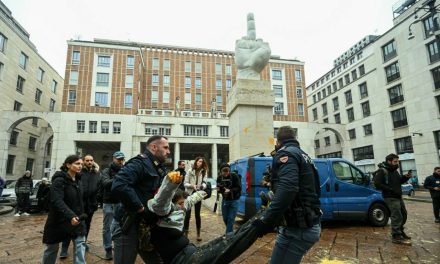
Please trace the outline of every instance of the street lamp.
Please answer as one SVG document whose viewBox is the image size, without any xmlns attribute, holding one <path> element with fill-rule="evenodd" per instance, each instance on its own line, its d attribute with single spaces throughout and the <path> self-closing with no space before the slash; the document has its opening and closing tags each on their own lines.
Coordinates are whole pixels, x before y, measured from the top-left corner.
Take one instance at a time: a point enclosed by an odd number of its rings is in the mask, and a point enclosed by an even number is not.
<svg viewBox="0 0 440 264">
<path fill-rule="evenodd" d="M 440 12 L 440 5 L 434 5 L 436 4 L 436 0 L 427 0 L 420 6 L 415 8 L 414 13 L 414 21 L 410 24 L 408 29 L 409 33 L 408 37 L 409 41 L 415 37 L 411 29 L 412 25 L 424 20 L 426 18 L 432 16 L 432 21 L 433 25 L 428 33 L 430 35 L 435 34 L 437 35 L 439 28 L 437 13 Z M 418 11 L 421 11 L 419 10 L 424 10 L 425 12 L 420 18 L 418 15 Z"/>
</svg>

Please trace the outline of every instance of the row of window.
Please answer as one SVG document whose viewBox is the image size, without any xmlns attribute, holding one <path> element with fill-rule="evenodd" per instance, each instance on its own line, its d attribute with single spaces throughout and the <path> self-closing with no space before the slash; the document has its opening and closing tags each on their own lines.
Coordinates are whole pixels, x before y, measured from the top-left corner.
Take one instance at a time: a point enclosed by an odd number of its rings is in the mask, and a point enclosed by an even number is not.
<svg viewBox="0 0 440 264">
<path fill-rule="evenodd" d="M 283 73 L 282 75 L 283 70 L 279 69 L 272 69 L 272 80 L 283 80 Z M 295 71 L 294 69 L 295 79 L 297 82 L 301 82 L 302 80 L 302 75 L 301 70 L 296 69 Z"/>
<path fill-rule="evenodd" d="M 10 137 L 9 144 L 13 146 L 17 146 L 19 134 L 19 132 L 14 130 L 13 132 L 12 130 Z M 34 151 L 36 151 L 37 142 L 37 138 L 33 136 L 29 136 L 28 145 L 28 149 Z"/>
<path fill-rule="evenodd" d="M 273 115 L 285 115 L 284 107 L 284 103 L 282 102 L 275 102 L 274 109 L 273 113 L 275 114 Z M 304 116 L 304 104 L 302 103 L 298 103 L 297 106 L 297 115 L 300 116 Z"/>
<path fill-rule="evenodd" d="M 274 96 L 278 98 L 282 98 L 284 97 L 283 86 L 281 85 L 273 85 L 272 88 L 273 88 Z M 302 99 L 303 97 L 303 90 L 301 86 L 297 86 L 296 89 L 296 95 L 297 99 Z"/>
<path fill-rule="evenodd" d="M 22 111 L 22 107 L 23 105 L 22 103 L 18 101 L 14 101 L 13 111 Z M 55 111 L 55 107 L 56 101 L 54 99 L 50 99 L 49 104 L 49 111 L 51 112 Z M 35 99 L 37 103 L 37 98 L 39 100 L 41 100 L 41 94 L 37 88 L 36 95 L 35 93 L 36 98 Z M 39 101 L 38 101 L 39 104 L 41 102 Z"/>
</svg>

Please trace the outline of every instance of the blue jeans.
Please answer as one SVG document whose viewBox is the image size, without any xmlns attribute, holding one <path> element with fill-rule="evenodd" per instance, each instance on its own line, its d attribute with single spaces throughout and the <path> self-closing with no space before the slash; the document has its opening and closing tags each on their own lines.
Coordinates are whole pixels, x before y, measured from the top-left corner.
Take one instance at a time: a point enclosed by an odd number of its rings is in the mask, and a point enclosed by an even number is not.
<svg viewBox="0 0 440 264">
<path fill-rule="evenodd" d="M 142 259 L 146 263 L 161 263 L 160 255 L 155 250 L 151 251 L 142 251 L 138 250 L 138 231 L 139 223 L 133 223 L 126 234 L 123 233 L 121 228 L 119 222 L 114 219 L 111 225 L 111 231 L 112 237 L 114 244 L 114 249 L 113 264 L 134 264 L 138 253 Z"/>
<path fill-rule="evenodd" d="M 310 228 L 304 229 L 293 227 L 280 227 L 270 262 L 272 264 L 284 264 L 300 263 L 305 253 L 320 239 L 321 227 L 319 223 Z"/>
<path fill-rule="evenodd" d="M 233 226 L 235 222 L 235 218 L 237 214 L 239 205 L 239 200 L 223 200 L 222 203 L 222 214 L 223 220 L 226 226 L 226 234 L 233 232 Z"/>
<path fill-rule="evenodd" d="M 104 203 L 103 206 L 103 227 L 102 231 L 103 243 L 104 249 L 108 250 L 112 248 L 112 242 L 111 225 L 113 220 L 114 214 L 115 204 Z"/>
<path fill-rule="evenodd" d="M 73 239 L 74 245 L 74 262 L 72 263 L 79 264 L 84 264 L 86 263 L 85 258 L 85 236 L 78 236 L 77 238 Z M 59 247 L 59 243 L 54 243 L 56 244 L 45 244 L 45 249 L 43 255 L 42 264 L 54 264 L 56 263 Z"/>
</svg>

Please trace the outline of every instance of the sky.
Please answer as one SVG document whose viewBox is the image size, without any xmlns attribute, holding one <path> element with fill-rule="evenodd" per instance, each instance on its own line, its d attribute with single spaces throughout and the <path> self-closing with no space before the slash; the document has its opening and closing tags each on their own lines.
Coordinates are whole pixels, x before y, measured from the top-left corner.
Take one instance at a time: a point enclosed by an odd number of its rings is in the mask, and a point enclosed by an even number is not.
<svg viewBox="0 0 440 264">
<path fill-rule="evenodd" d="M 91 41 L 96 38 L 190 47 L 234 51 L 235 41 L 246 34 L 246 15 L 250 12 L 254 13 L 257 38 L 261 38 L 270 45 L 273 55 L 278 55 L 285 59 L 295 59 L 305 62 L 305 74 L 307 86 L 332 69 L 334 60 L 366 35 L 381 35 L 391 28 L 393 16 L 392 7 L 399 0 L 316 0 L 312 1 L 302 0 L 224 0 L 218 1 L 204 0 L 36 0 L 1 0 L 11 11 L 13 16 L 30 34 L 30 39 L 36 46 L 40 54 L 64 77 L 67 45 L 66 41 L 72 39 Z"/>
</svg>

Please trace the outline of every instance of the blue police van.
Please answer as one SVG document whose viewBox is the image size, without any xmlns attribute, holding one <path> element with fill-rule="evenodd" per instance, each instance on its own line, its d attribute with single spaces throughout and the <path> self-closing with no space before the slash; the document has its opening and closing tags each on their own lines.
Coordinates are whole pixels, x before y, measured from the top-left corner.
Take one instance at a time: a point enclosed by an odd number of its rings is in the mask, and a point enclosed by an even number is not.
<svg viewBox="0 0 440 264">
<path fill-rule="evenodd" d="M 368 220 L 372 226 L 385 226 L 388 222 L 390 213 L 383 199 L 381 192 L 375 189 L 370 183 L 370 177 L 366 175 L 354 165 L 345 159 L 339 158 L 331 158 L 327 159 L 313 159 L 319 174 L 321 190 L 321 208 L 323 212 L 322 220 Z M 263 174 L 272 166 L 272 157 L 264 156 L 254 156 L 240 159 L 230 163 L 232 171 L 236 171 L 241 176 L 242 188 L 242 192 L 238 214 L 245 219 L 251 218 L 261 207 L 260 191 L 269 192 L 268 188 L 261 185 Z"/>
</svg>

